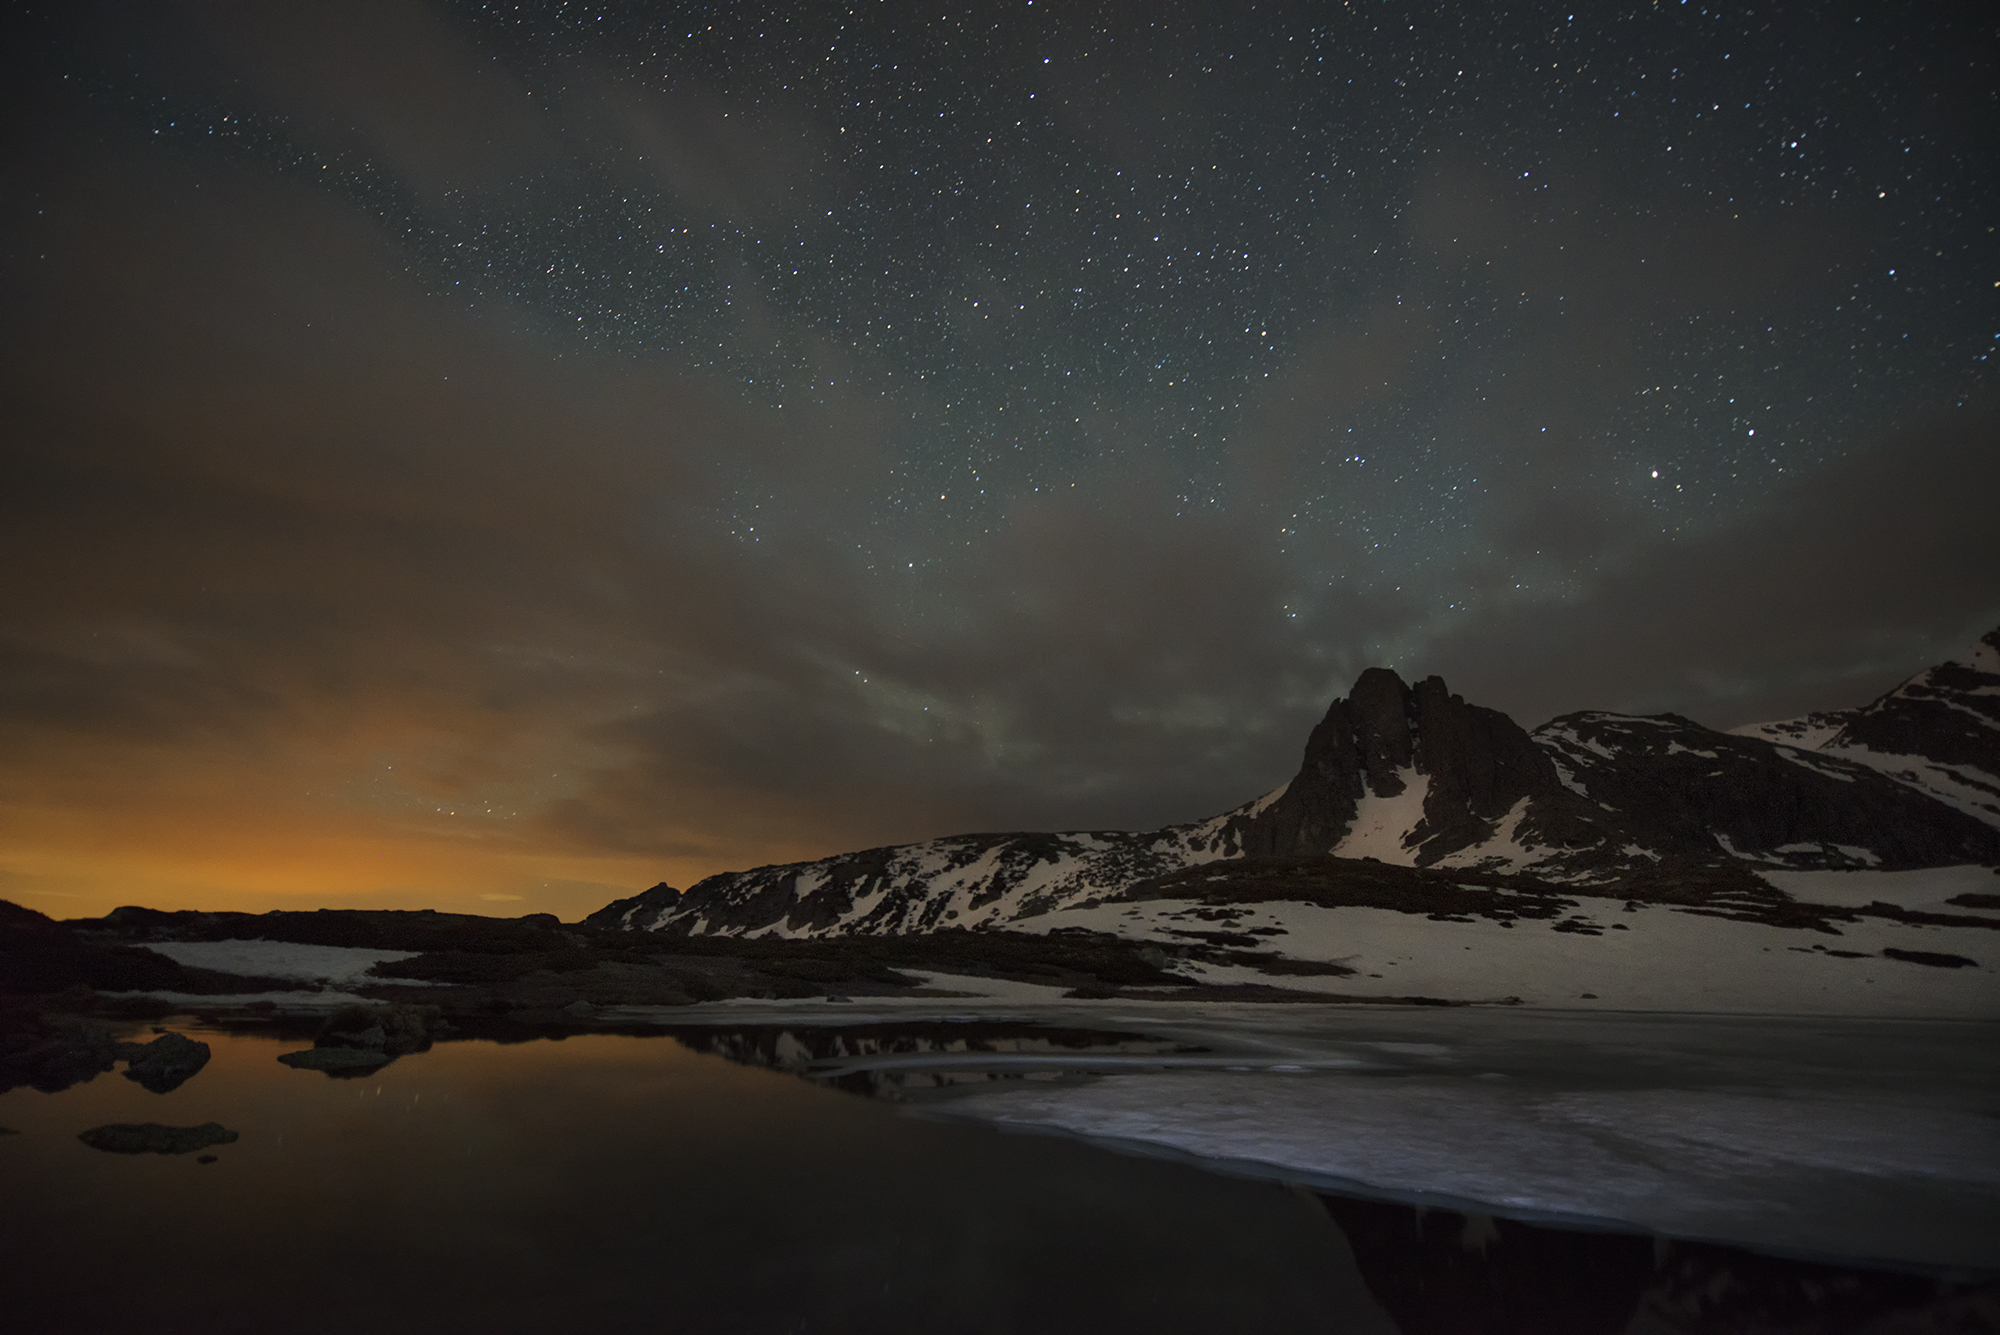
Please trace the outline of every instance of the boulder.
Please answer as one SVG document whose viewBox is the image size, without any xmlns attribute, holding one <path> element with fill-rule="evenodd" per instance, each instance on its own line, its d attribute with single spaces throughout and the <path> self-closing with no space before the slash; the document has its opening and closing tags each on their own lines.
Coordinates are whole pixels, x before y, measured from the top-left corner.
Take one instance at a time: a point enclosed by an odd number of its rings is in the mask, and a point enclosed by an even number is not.
<svg viewBox="0 0 2000 1335">
<path fill-rule="evenodd" d="M 127 1059 L 126 1078 L 135 1081 L 154 1093 L 167 1093 L 183 1084 L 201 1070 L 210 1059 L 211 1051 L 209 1044 L 169 1032 L 161 1035 L 149 1043 L 122 1043 L 118 1045 L 119 1055 Z"/>
</svg>

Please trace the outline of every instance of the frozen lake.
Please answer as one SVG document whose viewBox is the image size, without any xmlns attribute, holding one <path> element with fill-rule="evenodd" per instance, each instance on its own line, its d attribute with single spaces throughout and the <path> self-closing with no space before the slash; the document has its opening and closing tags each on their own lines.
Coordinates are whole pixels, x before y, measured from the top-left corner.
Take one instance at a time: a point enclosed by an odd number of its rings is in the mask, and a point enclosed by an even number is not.
<svg viewBox="0 0 2000 1335">
<path fill-rule="evenodd" d="M 1536 1014 L 1510 1011 L 1074 1003 L 960 1017 L 900 1002 L 878 1007 L 743 1003 L 622 1017 L 668 1030 L 523 1042 L 451 1041 L 351 1080 L 279 1065 L 300 1042 L 175 1024 L 215 1048 L 207 1069 L 164 1096 L 111 1074 L 57 1094 L 1 1094 L 1 1277 L 12 1330 L 592 1330 L 1345 1331 L 1544 1330 L 1626 1332 L 1843 1328 L 1804 1320 L 1895 1317 L 1897 1330 L 1992 1330 L 2000 1320 L 2000 1091 L 1992 1024 Z M 197 1157 L 104 1154 L 75 1139 L 95 1125 L 220 1122 L 241 1138 Z"/>
</svg>

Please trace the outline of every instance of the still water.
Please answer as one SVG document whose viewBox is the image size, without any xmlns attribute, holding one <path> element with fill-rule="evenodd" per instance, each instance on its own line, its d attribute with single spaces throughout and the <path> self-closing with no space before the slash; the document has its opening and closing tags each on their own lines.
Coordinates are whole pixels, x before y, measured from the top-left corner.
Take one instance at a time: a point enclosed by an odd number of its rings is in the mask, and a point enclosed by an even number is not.
<svg viewBox="0 0 2000 1335">
<path fill-rule="evenodd" d="M 111 1073 L 53 1096 L 19 1089 L 0 1098 L 0 1266 L 9 1331 L 1062 1331 L 1599 1332 L 1859 1330 L 1887 1316 L 1901 1329 L 1985 1330 L 1996 1309 L 1988 1286 L 1764 1258 L 1726 1247 L 1527 1225 L 1236 1176 L 1049 1135 L 1014 1134 L 927 1107 L 861 1096 L 854 1069 L 818 1083 L 776 1069 L 805 1047 L 773 1026 L 650 1036 L 596 1035 L 516 1043 L 450 1041 L 357 1079 L 289 1069 L 274 1059 L 300 1043 L 178 1026 L 211 1044 L 214 1058 L 190 1083 L 161 1096 Z M 104 1154 L 76 1137 L 106 1122 L 210 1123 L 241 1133 L 214 1157 Z M 1060 1068 L 1001 1071 L 1000 1082 L 1090 1080 Z M 1119 1048 L 1117 1039 L 1086 1035 L 1026 1049 Z M 1194 1045 L 1125 1042 L 1126 1056 Z"/>
</svg>

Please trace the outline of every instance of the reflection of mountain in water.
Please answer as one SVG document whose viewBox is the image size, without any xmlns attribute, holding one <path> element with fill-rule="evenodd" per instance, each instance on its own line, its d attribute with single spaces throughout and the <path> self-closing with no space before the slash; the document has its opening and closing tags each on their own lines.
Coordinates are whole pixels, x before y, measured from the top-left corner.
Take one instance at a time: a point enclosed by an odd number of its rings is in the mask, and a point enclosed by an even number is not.
<svg viewBox="0 0 2000 1335">
<path fill-rule="evenodd" d="M 844 1031 L 815 1026 L 764 1025 L 733 1028 L 684 1028 L 671 1031 L 684 1046 L 742 1064 L 784 1071 L 851 1093 L 895 1102 L 957 1085 L 1008 1080 L 1047 1080 L 1072 1078 L 1085 1072 L 1073 1060 L 1082 1055 L 1113 1060 L 1191 1051 L 1180 1045 L 1135 1034 L 1067 1027 L 1026 1028 L 1018 1023 L 954 1021 L 872 1025 L 861 1031 Z"/>
<path fill-rule="evenodd" d="M 1404 1335 L 1851 1335 L 2000 1331 L 2000 1284 L 1953 1284 L 1920 1276 L 1839 1267 L 1761 1255 L 1732 1247 L 1626 1234 L 1566 1229 L 1485 1216 L 1322 1194 L 1321 1201 L 1346 1235 L 1365 1284 Z"/>
</svg>

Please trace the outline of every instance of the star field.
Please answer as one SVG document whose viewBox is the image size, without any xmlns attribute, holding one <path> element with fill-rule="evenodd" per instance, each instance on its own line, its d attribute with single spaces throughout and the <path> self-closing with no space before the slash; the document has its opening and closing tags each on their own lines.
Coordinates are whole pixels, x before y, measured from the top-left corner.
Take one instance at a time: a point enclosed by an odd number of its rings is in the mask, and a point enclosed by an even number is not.
<svg viewBox="0 0 2000 1335">
<path fill-rule="evenodd" d="M 1951 118 L 1986 53 L 1954 49 L 1942 9 L 1878 7 L 1831 23 L 1693 3 L 1501 14 L 1466 6 L 1278 6 L 1223 24 L 1204 8 L 998 7 L 977 16 L 898 5 L 780 14 L 739 7 L 455 5 L 443 11 L 543 117 L 546 157 L 399 188 L 380 163 L 299 140 L 280 117 L 142 102 L 155 132 L 255 153 L 380 218 L 434 291 L 509 310 L 583 349 L 693 367 L 800 421 L 857 402 L 875 426 L 883 462 L 840 520 L 879 569 L 927 565 L 992 531 L 1018 495 L 1127 463 L 1169 477 L 1179 513 L 1258 504 L 1274 540 L 1301 560 L 1303 586 L 1334 574 L 1319 535 L 1361 538 L 1370 577 L 1490 555 L 1517 489 L 1608 493 L 1671 533 L 1756 504 L 1785 471 L 1816 468 L 1913 403 L 1957 404 L 1988 381 L 1994 329 L 1992 171 Z M 1400 361 L 1394 385 L 1316 406 L 1307 377 L 1284 497 L 1247 496 L 1227 465 L 1286 369 L 1317 339 L 1372 318 Z M 746 543 L 818 521 L 824 498 L 744 475 L 719 522 Z M 1724 306 L 1676 302 L 1667 288 L 1710 263 L 1747 290 Z M 1502 226 L 1425 199 L 1467 172 Z M 1814 225 L 1843 234 L 1847 254 L 1813 254 Z M 1576 574 L 1524 559 L 1524 580 Z M 1549 365 L 1589 344 L 1590 366 Z"/>
<path fill-rule="evenodd" d="M 913 764 L 917 791 L 969 784 L 939 821 L 1043 818 L 1026 794 L 1113 794 L 1168 754 L 1218 777 L 1108 803 L 1102 819 L 1158 820 L 1262 771 L 1330 692 L 1370 661 L 1448 668 L 1531 716 L 1556 690 L 1545 646 L 1617 641 L 1601 609 L 1650 606 L 1674 652 L 1622 649 L 1602 703 L 1730 711 L 1915 662 L 1992 610 L 1956 586 L 1921 614 L 1732 657 L 1725 640 L 1766 619 L 1774 642 L 1860 612 L 1768 612 L 1826 563 L 1759 556 L 1762 584 L 1718 573 L 1789 523 L 1830 540 L 1848 506 L 1933 478 L 1988 432 L 2000 322 L 1995 25 L 1960 6 L 1265 4 L 1066 5 L 1024 0 L 991 6 L 478 4 L 215 13 L 142 6 L 20 8 L 20 58 L 9 258 L 52 311 L 78 309 L 85 215 L 100 256 L 142 252 L 150 219 L 221 209 L 290 262 L 215 263 L 197 303 L 257 272 L 271 287 L 185 321 L 251 345 L 300 341 L 285 376 L 363 356 L 368 319 L 287 291 L 355 287 L 300 217 L 366 232 L 388 280 L 466 337 L 384 355 L 421 390 L 357 369 L 342 405 L 390 404 L 311 467 L 435 517 L 489 492 L 577 588 L 478 636 L 527 662 L 622 664 L 573 698 L 619 698 L 592 744 L 683 756 L 691 717 L 728 717 L 700 752 L 738 794 L 757 788 L 787 709 L 825 725 L 830 773 Z M 526 790 L 405 793 L 408 808 L 535 810 Z M 657 777 L 642 802 L 565 778 L 564 799 L 638 808 L 682 790 Z M 587 618 L 680 584 L 654 626 Z M 1961 570 L 1970 540 L 1944 533 L 1923 558 Z M 52 164 L 103 172 L 105 207 Z M 176 430 L 233 439 L 224 408 Z M 241 457 L 283 459 L 284 426 Z M 608 550 L 579 556 L 557 535 L 589 533 Z M 1746 610 L 1699 610 L 1718 583 Z"/>
</svg>

